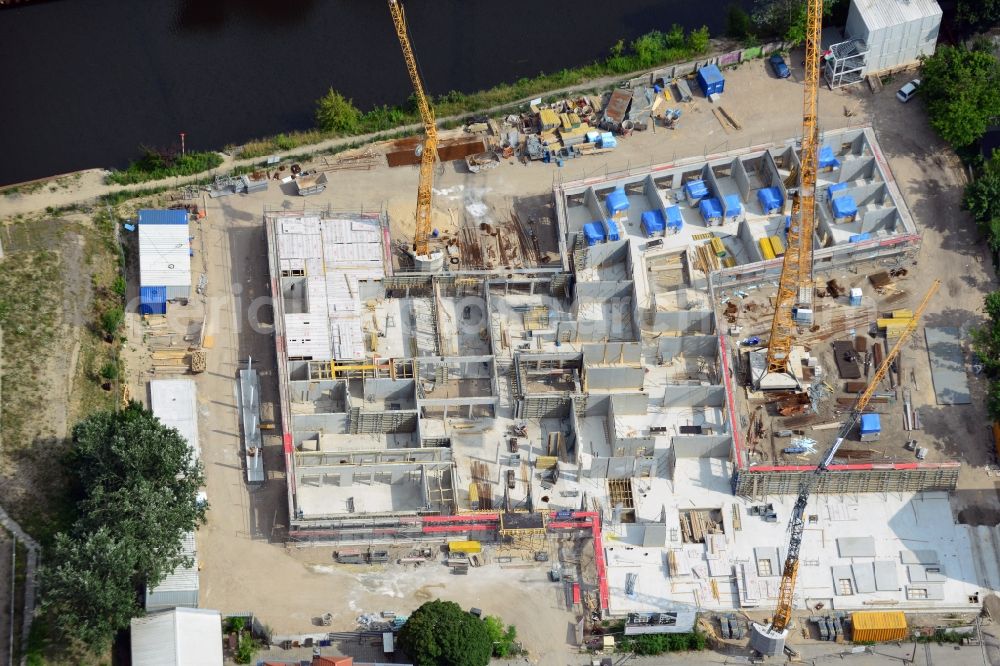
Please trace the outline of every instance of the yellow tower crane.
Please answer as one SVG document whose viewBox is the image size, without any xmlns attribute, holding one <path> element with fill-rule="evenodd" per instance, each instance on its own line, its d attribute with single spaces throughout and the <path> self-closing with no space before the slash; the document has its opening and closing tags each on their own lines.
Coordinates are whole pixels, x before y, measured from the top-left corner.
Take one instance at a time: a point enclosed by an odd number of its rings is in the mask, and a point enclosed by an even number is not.
<svg viewBox="0 0 1000 666">
<path fill-rule="evenodd" d="M 817 113 L 819 81 L 819 58 L 823 4 L 822 0 L 807 0 L 807 20 L 805 46 L 805 67 L 802 135 L 798 186 L 791 197 L 791 223 L 787 233 L 787 240 L 767 352 L 767 373 L 789 373 L 789 357 L 796 333 L 796 323 L 810 324 L 812 320 L 813 287 L 812 248 L 815 219 L 815 196 L 819 138 Z"/>
<path fill-rule="evenodd" d="M 935 280 L 892 349 L 884 359 L 864 391 L 859 394 L 849 416 L 843 425 L 836 439 L 813 471 L 805 477 L 790 517 L 789 526 L 790 538 L 778 594 L 778 602 L 770 625 L 751 624 L 750 647 L 763 654 L 773 656 L 782 652 L 793 609 L 793 598 L 799 562 L 799 556 L 805 525 L 805 511 L 810 494 L 821 476 L 827 471 L 841 445 L 857 423 L 864 409 L 872 397 L 908 338 L 914 331 L 929 302 L 940 286 L 940 280 Z"/>
<path fill-rule="evenodd" d="M 443 256 L 440 251 L 430 252 L 429 245 L 432 224 L 431 220 L 434 171 L 437 155 L 438 136 L 434 113 L 425 92 L 409 37 L 408 30 L 402 3 L 398 0 L 388 0 L 389 8 L 413 88 L 419 112 L 424 126 L 425 138 L 422 148 L 417 197 L 413 251 L 414 263 L 418 270 L 433 271 L 440 269 L 443 263 Z"/>
</svg>

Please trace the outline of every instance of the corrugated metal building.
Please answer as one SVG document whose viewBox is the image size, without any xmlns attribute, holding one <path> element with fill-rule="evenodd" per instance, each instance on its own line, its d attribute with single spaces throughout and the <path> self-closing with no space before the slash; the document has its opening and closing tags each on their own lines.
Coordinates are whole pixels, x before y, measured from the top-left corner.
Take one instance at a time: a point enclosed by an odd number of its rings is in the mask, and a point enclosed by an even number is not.
<svg viewBox="0 0 1000 666">
<path fill-rule="evenodd" d="M 895 68 L 916 62 L 920 55 L 930 55 L 934 53 L 941 21 L 942 11 L 936 0 L 852 0 L 845 30 L 850 39 L 862 40 L 867 44 L 866 74 Z"/>
<path fill-rule="evenodd" d="M 145 608 L 148 613 L 171 609 L 177 607 L 198 608 L 200 582 L 198 570 L 197 555 L 194 532 L 190 532 L 184 535 L 182 553 L 186 557 L 191 558 L 192 565 L 179 567 L 169 574 L 154 588 L 146 588 Z"/>
<path fill-rule="evenodd" d="M 131 623 L 131 653 L 133 666 L 223 666 L 222 633 L 222 620 L 220 611 L 201 609 L 178 608 L 133 619 Z"/>
<path fill-rule="evenodd" d="M 150 401 L 152 412 L 165 425 L 176 429 L 189 445 L 195 459 L 201 458 L 198 432 L 196 387 L 194 381 L 186 379 L 152 380 L 150 384 Z M 145 607 L 148 612 L 177 607 L 187 607 L 194 608 L 198 606 L 200 584 L 199 577 L 195 536 L 192 531 L 184 536 L 182 550 L 184 556 L 191 558 L 191 567 L 179 566 L 154 588 L 147 588 Z"/>
<path fill-rule="evenodd" d="M 188 298 L 191 290 L 191 252 L 188 213 L 184 210 L 156 210 L 146 209 L 139 211 L 138 218 L 139 249 L 140 255 L 140 289 L 144 287 L 159 287 L 164 289 L 167 300 Z"/>
</svg>

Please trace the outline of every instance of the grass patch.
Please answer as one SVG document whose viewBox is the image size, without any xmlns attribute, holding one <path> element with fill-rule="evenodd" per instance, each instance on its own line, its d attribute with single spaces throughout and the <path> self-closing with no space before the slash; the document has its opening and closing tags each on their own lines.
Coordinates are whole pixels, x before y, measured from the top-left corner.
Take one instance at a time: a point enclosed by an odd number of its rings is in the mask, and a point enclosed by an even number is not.
<svg viewBox="0 0 1000 666">
<path fill-rule="evenodd" d="M 12 197 L 31 194 L 39 191 L 45 187 L 47 181 L 42 180 L 8 187 L 3 189 L 3 195 L 7 197 Z"/>
<path fill-rule="evenodd" d="M 169 152 L 145 148 L 143 156 L 129 165 L 125 170 L 112 172 L 106 179 L 109 184 L 127 185 L 163 179 L 168 177 L 193 175 L 216 168 L 222 164 L 223 160 L 222 156 L 214 152 L 191 152 L 181 155 Z"/>
<path fill-rule="evenodd" d="M 131 190 L 119 190 L 103 195 L 98 198 L 99 203 L 106 206 L 116 207 L 121 204 L 133 199 L 153 196 L 173 189 L 172 185 L 161 186 Z"/>
</svg>

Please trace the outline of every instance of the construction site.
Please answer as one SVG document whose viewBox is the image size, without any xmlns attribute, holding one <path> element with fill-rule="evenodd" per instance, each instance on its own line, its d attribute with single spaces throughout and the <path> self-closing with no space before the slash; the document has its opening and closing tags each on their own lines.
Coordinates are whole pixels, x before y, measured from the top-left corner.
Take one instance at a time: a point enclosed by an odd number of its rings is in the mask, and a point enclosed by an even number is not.
<svg viewBox="0 0 1000 666">
<path fill-rule="evenodd" d="M 623 619 L 625 635 L 711 630 L 717 640 L 764 655 L 779 655 L 799 613 L 804 637 L 846 635 L 852 612 L 978 613 L 987 594 L 1000 588 L 1000 519 L 964 520 L 956 496 L 992 473 L 989 438 L 968 421 L 981 394 L 964 324 L 948 312 L 949 298 L 969 312 L 982 298 L 965 294 L 956 252 L 937 258 L 940 211 L 929 213 L 917 166 L 900 179 L 895 167 L 911 157 L 888 131 L 828 114 L 818 129 L 818 57 L 791 93 L 780 79 L 766 82 L 789 108 L 806 94 L 806 113 L 766 135 L 750 134 L 718 100 L 751 119 L 763 64 L 721 74 L 650 75 L 647 85 L 530 104 L 524 112 L 440 134 L 423 88 L 399 3 L 390 3 L 425 134 L 253 178 L 221 179 L 200 200 L 214 226 L 142 210 L 138 236 L 159 239 L 147 266 L 201 262 L 201 279 L 154 273 L 142 285 L 143 337 L 152 374 L 199 374 L 200 395 L 223 396 L 235 382 L 232 406 L 221 399 L 198 409 L 212 514 L 197 538 L 202 604 L 242 611 L 245 594 L 274 618 L 281 636 L 324 640 L 329 628 L 350 629 L 378 603 L 399 603 L 401 613 L 432 597 L 427 588 L 516 613 L 528 593 L 547 600 L 531 639 L 541 646 L 571 618 L 570 646 L 609 650 L 600 623 Z M 268 571 L 234 601 L 243 565 Z M 168 303 L 192 320 L 180 335 L 167 325 Z M 240 329 L 247 311 L 265 311 L 259 331 Z M 687 121 L 719 144 L 673 132 Z M 206 424 L 229 418 L 235 413 L 237 428 L 225 435 Z M 298 592 L 282 614 L 277 597 L 296 583 Z M 638 167 L 626 156 L 644 150 L 652 157 Z M 195 285 L 200 303 L 176 303 Z M 580 157 L 595 166 L 562 166 Z"/>
</svg>

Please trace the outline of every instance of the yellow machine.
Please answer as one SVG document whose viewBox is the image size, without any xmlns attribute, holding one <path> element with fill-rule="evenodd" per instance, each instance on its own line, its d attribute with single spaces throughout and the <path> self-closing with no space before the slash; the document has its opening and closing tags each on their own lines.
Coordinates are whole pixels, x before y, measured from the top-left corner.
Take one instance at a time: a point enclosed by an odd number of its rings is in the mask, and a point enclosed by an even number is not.
<svg viewBox="0 0 1000 666">
<path fill-rule="evenodd" d="M 415 98 L 425 131 L 425 140 L 422 147 L 415 219 L 415 230 L 413 248 L 414 263 L 418 269 L 431 271 L 439 269 L 443 262 L 443 254 L 439 252 L 430 253 L 429 246 L 431 227 L 432 202 L 434 170 L 437 159 L 438 136 L 434 113 L 426 96 L 409 36 L 403 8 L 400 0 L 388 0 L 389 7 L 414 91 Z"/>
</svg>

